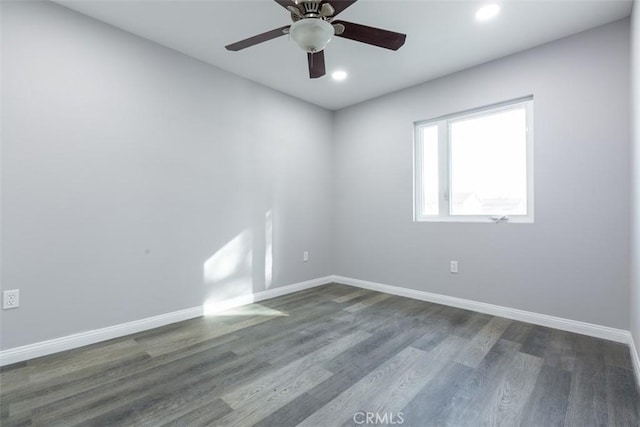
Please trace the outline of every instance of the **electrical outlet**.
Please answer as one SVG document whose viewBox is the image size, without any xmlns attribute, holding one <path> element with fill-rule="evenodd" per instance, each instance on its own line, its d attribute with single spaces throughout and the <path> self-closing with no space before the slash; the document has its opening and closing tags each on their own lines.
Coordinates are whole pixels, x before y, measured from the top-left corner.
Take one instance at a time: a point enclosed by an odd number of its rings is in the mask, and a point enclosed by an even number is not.
<svg viewBox="0 0 640 427">
<path fill-rule="evenodd" d="M 458 272 L 458 261 L 450 261 L 450 272 L 454 274 L 457 274 Z"/>
<path fill-rule="evenodd" d="M 3 309 L 8 309 L 15 308 L 19 307 L 19 288 L 14 290 L 8 290 L 3 292 Z"/>
<path fill-rule="evenodd" d="M 308 251 L 304 251 L 303 254 L 303 260 L 304 262 L 308 262 L 309 260 L 309 253 Z"/>
</svg>

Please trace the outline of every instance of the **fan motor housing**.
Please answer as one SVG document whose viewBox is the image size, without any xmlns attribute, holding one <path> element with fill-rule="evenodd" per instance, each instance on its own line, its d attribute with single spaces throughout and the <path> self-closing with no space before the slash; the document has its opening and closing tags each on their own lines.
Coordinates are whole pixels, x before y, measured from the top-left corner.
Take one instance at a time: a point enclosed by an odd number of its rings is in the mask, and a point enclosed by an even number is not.
<svg viewBox="0 0 640 427">
<path fill-rule="evenodd" d="M 307 1 L 305 0 L 295 2 L 300 6 L 302 6 L 304 15 L 311 14 L 313 14 L 318 15 L 320 10 L 320 1 L 310 0 Z"/>
</svg>

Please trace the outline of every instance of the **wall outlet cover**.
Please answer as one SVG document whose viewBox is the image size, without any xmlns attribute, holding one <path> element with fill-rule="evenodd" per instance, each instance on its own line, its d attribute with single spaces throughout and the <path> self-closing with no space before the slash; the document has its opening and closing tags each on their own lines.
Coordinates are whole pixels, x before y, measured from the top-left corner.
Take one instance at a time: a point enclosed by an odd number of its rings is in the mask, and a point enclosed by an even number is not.
<svg viewBox="0 0 640 427">
<path fill-rule="evenodd" d="M 15 308 L 19 307 L 19 289 L 14 289 L 16 290 L 11 290 L 3 291 L 3 309 L 8 309 Z"/>
<path fill-rule="evenodd" d="M 450 272 L 454 274 L 457 274 L 458 272 L 458 261 L 450 261 Z"/>
</svg>

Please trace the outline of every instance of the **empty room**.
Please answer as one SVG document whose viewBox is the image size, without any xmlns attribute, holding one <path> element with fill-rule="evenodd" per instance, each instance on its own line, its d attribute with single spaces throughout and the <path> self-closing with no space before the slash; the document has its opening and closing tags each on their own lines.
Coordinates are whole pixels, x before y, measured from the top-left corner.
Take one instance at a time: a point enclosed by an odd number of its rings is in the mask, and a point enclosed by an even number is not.
<svg viewBox="0 0 640 427">
<path fill-rule="evenodd" d="M 640 426 L 640 3 L 634 0 L 0 0 L 0 282 L 0 425 L 5 426 L 526 426 Z"/>
</svg>

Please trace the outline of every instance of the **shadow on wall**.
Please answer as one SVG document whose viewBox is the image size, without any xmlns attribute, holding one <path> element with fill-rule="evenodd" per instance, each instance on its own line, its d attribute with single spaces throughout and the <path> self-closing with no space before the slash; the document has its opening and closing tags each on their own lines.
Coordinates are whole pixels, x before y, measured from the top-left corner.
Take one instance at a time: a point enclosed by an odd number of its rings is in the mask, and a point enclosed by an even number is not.
<svg viewBox="0 0 640 427">
<path fill-rule="evenodd" d="M 273 210 L 268 210 L 264 216 L 264 222 L 258 227 L 245 229 L 228 242 L 205 261 L 203 265 L 204 300 L 203 307 L 205 315 L 216 313 L 229 308 L 252 301 L 252 295 L 257 292 L 270 289 L 272 285 L 273 275 Z"/>
</svg>

